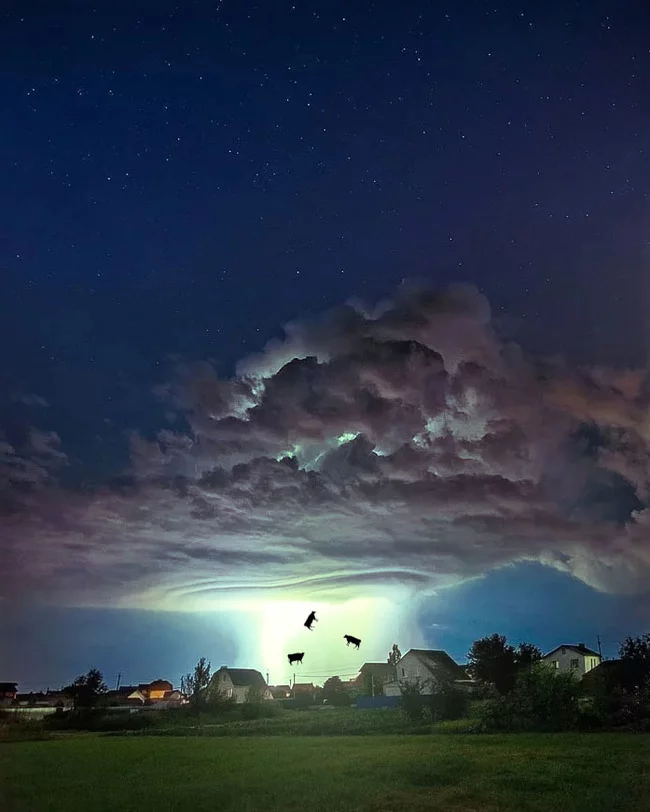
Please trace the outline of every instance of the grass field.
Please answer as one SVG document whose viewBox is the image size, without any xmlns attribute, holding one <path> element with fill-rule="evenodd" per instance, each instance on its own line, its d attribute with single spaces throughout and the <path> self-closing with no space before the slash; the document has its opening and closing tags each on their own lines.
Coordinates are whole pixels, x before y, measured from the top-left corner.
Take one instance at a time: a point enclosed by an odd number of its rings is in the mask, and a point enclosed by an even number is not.
<svg viewBox="0 0 650 812">
<path fill-rule="evenodd" d="M 498 812 L 561 809 L 565 812 L 605 812 L 647 810 L 650 793 L 650 737 L 630 734 L 473 735 L 218 738 L 75 736 L 53 741 L 0 744 L 0 809 L 4 812 L 176 812 L 276 810 L 310 812 L 414 810 L 448 810 L 452 812 Z"/>
</svg>

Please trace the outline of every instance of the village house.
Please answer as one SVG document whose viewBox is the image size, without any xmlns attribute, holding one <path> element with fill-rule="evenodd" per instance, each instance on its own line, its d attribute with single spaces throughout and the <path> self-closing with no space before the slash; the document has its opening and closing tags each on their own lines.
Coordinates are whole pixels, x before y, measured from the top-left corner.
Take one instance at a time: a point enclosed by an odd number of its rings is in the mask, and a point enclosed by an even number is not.
<svg viewBox="0 0 650 812">
<path fill-rule="evenodd" d="M 384 685 L 396 681 L 397 675 L 395 666 L 387 663 L 376 663 L 368 662 L 363 664 L 358 675 L 353 682 L 356 688 L 364 691 L 368 690 L 371 696 L 379 696 L 384 694 Z"/>
<path fill-rule="evenodd" d="M 14 706 L 24 708 L 59 708 L 65 710 L 72 708 L 74 703 L 72 698 L 64 692 L 59 690 L 55 691 L 48 690 L 44 692 L 17 693 L 15 696 Z"/>
<path fill-rule="evenodd" d="M 258 695 L 264 700 L 273 700 L 273 695 L 261 673 L 254 669 L 230 668 L 223 665 L 211 678 L 208 691 L 216 690 L 227 699 L 234 698 L 237 703 L 244 703 L 250 695 Z"/>
<path fill-rule="evenodd" d="M 291 697 L 298 699 L 309 700 L 315 702 L 318 696 L 319 688 L 312 683 L 295 683 L 291 688 Z"/>
<path fill-rule="evenodd" d="M 278 700 L 291 698 L 291 685 L 287 684 L 283 685 L 269 686 L 269 689 L 274 699 Z"/>
<path fill-rule="evenodd" d="M 126 700 L 126 704 L 155 705 L 160 708 L 170 707 L 183 704 L 185 697 L 179 690 L 175 689 L 169 680 L 161 679 L 157 679 L 152 682 L 144 682 L 136 686 L 128 686 L 131 690 L 125 695 L 125 688 L 119 689 L 116 693 L 122 698 Z"/>
<path fill-rule="evenodd" d="M 442 680 L 452 682 L 456 687 L 469 690 L 473 688 L 475 682 L 468 680 L 465 669 L 454 661 L 444 650 L 430 650 L 410 649 L 396 665 L 396 679 L 385 683 L 383 687 L 385 696 L 401 696 L 400 683 L 419 681 L 423 689 L 423 694 L 431 694 L 435 692 L 437 683 Z"/>
<path fill-rule="evenodd" d="M 578 677 L 581 677 L 588 672 L 595 668 L 601 663 L 602 659 L 601 655 L 597 652 L 590 649 L 583 643 L 576 644 L 565 644 L 558 646 L 542 657 L 542 661 L 548 664 L 562 674 L 571 671 L 575 672 Z"/>
<path fill-rule="evenodd" d="M 137 707 L 144 704 L 145 700 L 144 694 L 140 693 L 137 685 L 123 685 L 116 689 L 109 690 L 104 696 L 105 703 L 112 706 L 124 706 L 128 705 Z"/>
<path fill-rule="evenodd" d="M 104 698 L 107 703 L 114 706 L 127 706 L 136 707 L 146 705 L 154 705 L 158 708 L 174 707 L 184 703 L 186 699 L 182 692 L 173 688 L 172 683 L 166 680 L 158 679 L 148 683 L 142 683 L 138 685 L 126 685 L 114 690 L 108 691 Z"/>
</svg>

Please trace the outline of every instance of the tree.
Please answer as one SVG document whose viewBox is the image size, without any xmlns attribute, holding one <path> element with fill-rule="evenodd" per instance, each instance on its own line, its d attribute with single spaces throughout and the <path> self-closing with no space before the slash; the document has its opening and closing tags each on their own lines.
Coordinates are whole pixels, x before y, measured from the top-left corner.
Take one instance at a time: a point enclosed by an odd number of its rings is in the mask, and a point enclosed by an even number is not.
<svg viewBox="0 0 650 812">
<path fill-rule="evenodd" d="M 619 657 L 621 661 L 621 672 L 623 687 L 629 691 L 639 691 L 650 678 L 650 633 L 635 637 L 627 636 L 619 646 Z"/>
<path fill-rule="evenodd" d="M 92 668 L 86 674 L 78 676 L 72 684 L 63 688 L 63 692 L 70 696 L 73 700 L 75 708 L 87 708 L 94 707 L 102 696 L 106 693 L 108 689 L 103 679 L 101 672 L 96 668 Z"/>
<path fill-rule="evenodd" d="M 191 706 L 197 708 L 208 700 L 207 691 L 211 678 L 211 663 L 206 661 L 206 657 L 201 657 L 194 668 L 194 672 L 186 674 L 181 680 L 181 690 L 188 698 Z"/>
<path fill-rule="evenodd" d="M 397 644 L 394 643 L 391 650 L 388 655 L 387 663 L 392 666 L 396 666 L 400 660 L 402 656 Z"/>
<path fill-rule="evenodd" d="M 517 658 L 515 649 L 507 643 L 505 635 L 492 634 L 494 635 L 474 641 L 467 657 L 469 664 L 469 671 L 473 678 L 481 682 L 494 685 L 497 691 L 501 694 L 509 693 L 514 686 L 517 669 Z"/>
<path fill-rule="evenodd" d="M 324 700 L 329 704 L 334 705 L 345 705 L 350 704 L 350 695 L 343 684 L 339 676 L 334 676 L 327 679 L 324 684 L 321 695 Z"/>
<path fill-rule="evenodd" d="M 530 669 L 534 664 L 541 661 L 542 657 L 542 651 L 534 644 L 526 642 L 520 642 L 515 651 L 515 661 L 517 669 L 520 670 L 524 668 Z"/>
</svg>

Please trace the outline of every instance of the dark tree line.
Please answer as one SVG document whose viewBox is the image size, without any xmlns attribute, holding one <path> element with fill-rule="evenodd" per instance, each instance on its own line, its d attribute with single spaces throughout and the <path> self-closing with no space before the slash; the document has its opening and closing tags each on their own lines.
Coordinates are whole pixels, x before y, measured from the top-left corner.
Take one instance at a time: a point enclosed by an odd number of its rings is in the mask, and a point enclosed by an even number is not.
<svg viewBox="0 0 650 812">
<path fill-rule="evenodd" d="M 513 690 L 518 674 L 541 660 L 542 652 L 536 645 L 526 642 L 519 643 L 516 647 L 508 644 L 505 636 L 496 634 L 475 641 L 467 654 L 468 664 L 468 672 L 470 676 L 480 682 L 493 685 L 500 694 L 506 694 Z"/>
</svg>

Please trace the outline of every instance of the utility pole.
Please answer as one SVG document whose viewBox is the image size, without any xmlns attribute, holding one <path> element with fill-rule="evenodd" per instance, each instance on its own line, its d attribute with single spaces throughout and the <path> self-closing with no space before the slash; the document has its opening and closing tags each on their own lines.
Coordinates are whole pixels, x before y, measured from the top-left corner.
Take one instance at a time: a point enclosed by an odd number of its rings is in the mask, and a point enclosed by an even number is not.
<svg viewBox="0 0 650 812">
<path fill-rule="evenodd" d="M 293 674 L 293 697 L 295 701 L 295 686 L 296 682 L 295 671 Z"/>
<path fill-rule="evenodd" d="M 266 674 L 266 678 L 267 686 L 270 684 L 269 681 L 269 671 L 267 670 Z"/>
<path fill-rule="evenodd" d="M 116 686 L 116 690 L 119 690 L 121 678 L 121 672 L 119 672 L 117 678 Z"/>
<path fill-rule="evenodd" d="M 600 635 L 597 635 L 598 647 L 599 653 L 602 661 L 602 647 Z"/>
</svg>

